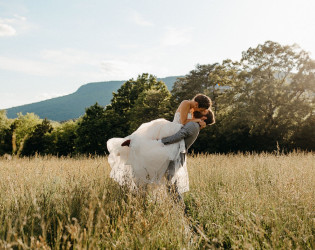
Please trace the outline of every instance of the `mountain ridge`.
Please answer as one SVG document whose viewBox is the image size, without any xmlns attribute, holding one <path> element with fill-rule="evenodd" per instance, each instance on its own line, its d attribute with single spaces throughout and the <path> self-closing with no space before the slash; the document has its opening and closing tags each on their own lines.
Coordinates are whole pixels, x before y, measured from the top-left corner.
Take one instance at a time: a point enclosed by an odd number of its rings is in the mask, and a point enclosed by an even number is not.
<svg viewBox="0 0 315 250">
<path fill-rule="evenodd" d="M 41 101 L 5 109 L 7 112 L 7 117 L 12 119 L 17 117 L 17 113 L 23 112 L 21 114 L 34 113 L 41 118 L 45 118 L 56 121 L 64 121 L 78 118 L 84 114 L 86 108 L 98 102 L 100 105 L 105 106 L 109 104 L 112 98 L 112 93 L 117 91 L 126 80 L 121 81 L 94 82 L 88 83 L 82 85 L 74 92 L 70 94 Z M 159 78 L 156 79 L 164 82 L 169 90 L 171 90 L 175 81 L 179 76 L 169 76 L 171 77 Z"/>
</svg>

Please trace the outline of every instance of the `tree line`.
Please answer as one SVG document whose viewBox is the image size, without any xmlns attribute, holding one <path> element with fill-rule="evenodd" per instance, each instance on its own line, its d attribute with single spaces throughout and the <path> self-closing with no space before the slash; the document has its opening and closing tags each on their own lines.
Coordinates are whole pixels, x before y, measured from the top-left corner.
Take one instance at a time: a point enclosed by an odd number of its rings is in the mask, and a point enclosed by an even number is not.
<svg viewBox="0 0 315 250">
<path fill-rule="evenodd" d="M 209 96 L 213 102 L 213 108 L 216 118 L 216 124 L 202 130 L 192 149 L 196 152 L 223 153 L 231 152 L 262 151 L 271 152 L 277 150 L 290 151 L 297 149 L 310 151 L 315 149 L 315 119 L 314 115 L 315 91 L 315 62 L 307 52 L 295 45 L 282 45 L 273 41 L 268 41 L 242 53 L 242 57 L 240 61 L 225 60 L 221 63 L 198 65 L 185 76 L 177 79 L 170 93 L 165 84 L 152 75 L 145 73 L 127 81 L 114 93 L 110 104 L 105 107 L 96 104 L 86 109 L 85 114 L 76 120 L 59 123 L 40 118 L 33 113 L 21 114 L 15 119 L 7 119 L 5 111 L 0 111 L 0 155 L 7 154 L 22 156 L 29 156 L 37 153 L 64 156 L 82 154 L 97 154 L 102 155 L 107 153 L 106 142 L 113 137 L 124 137 L 133 132 L 140 124 L 159 118 L 172 119 L 177 107 L 182 100 L 190 99 L 198 93 L 203 93 Z"/>
</svg>

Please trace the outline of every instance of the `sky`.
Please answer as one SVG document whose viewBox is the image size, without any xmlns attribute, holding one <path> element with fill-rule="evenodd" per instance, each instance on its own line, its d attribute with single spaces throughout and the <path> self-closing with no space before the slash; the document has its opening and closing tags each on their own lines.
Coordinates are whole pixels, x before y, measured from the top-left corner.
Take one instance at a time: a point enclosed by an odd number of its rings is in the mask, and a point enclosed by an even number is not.
<svg viewBox="0 0 315 250">
<path fill-rule="evenodd" d="M 198 64 L 212 64 L 226 59 L 239 60 L 242 52 L 270 40 L 286 45 L 297 44 L 315 59 L 315 0 L 149 0 L 24 0 L 0 0 L 0 109 L 8 108 L 73 93 L 82 85 L 91 82 L 132 79 L 143 73 L 149 73 L 159 77 L 182 75 L 188 74 Z"/>
</svg>

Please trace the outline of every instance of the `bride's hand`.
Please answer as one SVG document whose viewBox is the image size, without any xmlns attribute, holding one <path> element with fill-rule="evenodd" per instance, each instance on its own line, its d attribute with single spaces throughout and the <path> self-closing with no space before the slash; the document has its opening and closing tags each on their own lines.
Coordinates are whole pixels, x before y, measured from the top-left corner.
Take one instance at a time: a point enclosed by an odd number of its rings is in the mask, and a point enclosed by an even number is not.
<svg viewBox="0 0 315 250">
<path fill-rule="evenodd" d="M 200 129 L 202 129 L 206 127 L 206 124 L 204 120 L 203 119 L 200 123 L 199 121 L 200 127 Z"/>
</svg>

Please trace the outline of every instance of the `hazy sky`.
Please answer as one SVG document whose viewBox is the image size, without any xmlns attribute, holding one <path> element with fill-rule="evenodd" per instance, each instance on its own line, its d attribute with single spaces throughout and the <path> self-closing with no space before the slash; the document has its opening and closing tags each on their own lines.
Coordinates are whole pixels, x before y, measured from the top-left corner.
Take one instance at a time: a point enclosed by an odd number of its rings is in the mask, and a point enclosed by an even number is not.
<svg viewBox="0 0 315 250">
<path fill-rule="evenodd" d="M 0 0 L 0 108 L 7 108 L 71 93 L 75 91 L 82 85 L 89 82 L 115 80 L 127 80 L 145 72 L 161 77 L 187 74 L 197 63 L 204 64 L 219 62 L 227 58 L 238 60 L 241 56 L 241 52 L 270 40 L 285 44 L 297 43 L 315 59 L 315 0 L 143 0 Z"/>
</svg>

